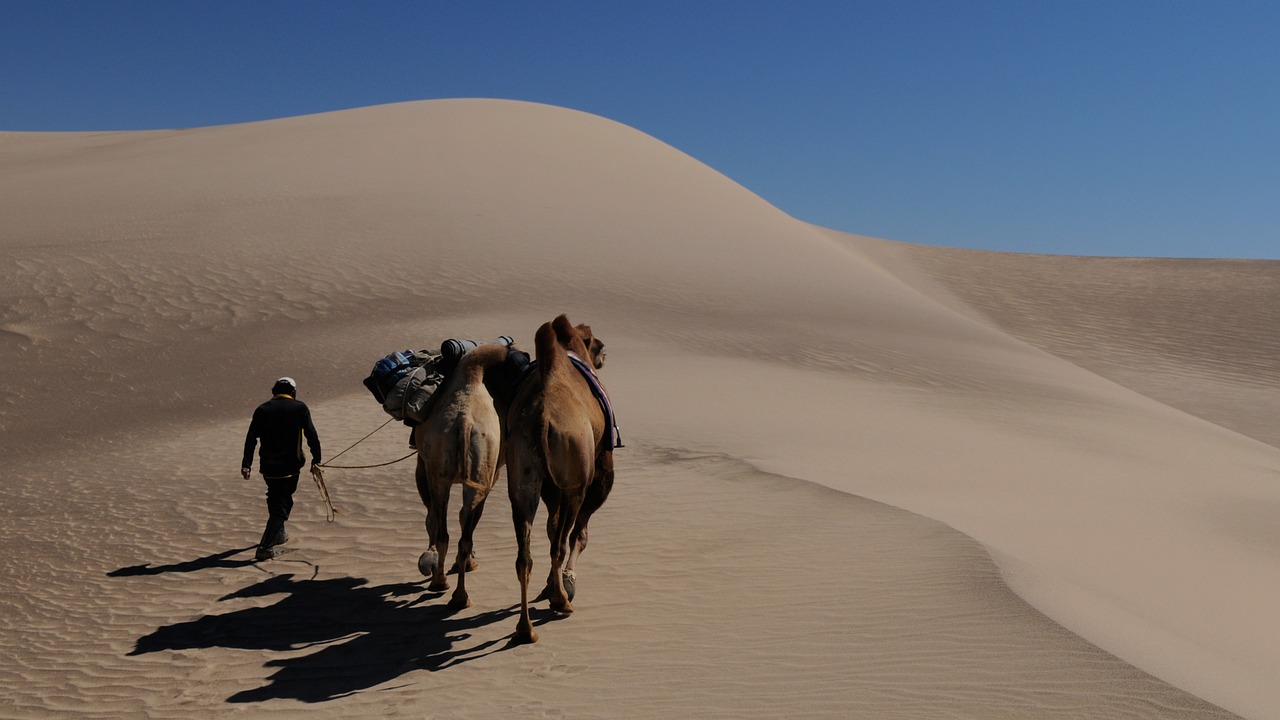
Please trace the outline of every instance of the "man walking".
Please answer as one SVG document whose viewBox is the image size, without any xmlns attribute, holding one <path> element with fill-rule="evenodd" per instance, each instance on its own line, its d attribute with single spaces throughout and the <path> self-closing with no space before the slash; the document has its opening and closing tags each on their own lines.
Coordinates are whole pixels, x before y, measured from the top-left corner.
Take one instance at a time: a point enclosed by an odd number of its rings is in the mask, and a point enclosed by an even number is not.
<svg viewBox="0 0 1280 720">
<path fill-rule="evenodd" d="M 272 398 L 255 409 L 245 442 L 241 473 L 246 480 L 250 477 L 255 445 L 260 441 L 259 468 L 267 487 L 268 520 L 255 556 L 255 560 L 269 560 L 282 553 L 275 547 L 288 541 L 285 523 L 289 517 L 301 469 L 305 463 L 302 446 L 304 436 L 311 455 L 311 469 L 314 474 L 321 461 L 321 445 L 308 407 L 297 399 L 297 385 L 291 377 L 281 377 L 272 387 Z"/>
</svg>

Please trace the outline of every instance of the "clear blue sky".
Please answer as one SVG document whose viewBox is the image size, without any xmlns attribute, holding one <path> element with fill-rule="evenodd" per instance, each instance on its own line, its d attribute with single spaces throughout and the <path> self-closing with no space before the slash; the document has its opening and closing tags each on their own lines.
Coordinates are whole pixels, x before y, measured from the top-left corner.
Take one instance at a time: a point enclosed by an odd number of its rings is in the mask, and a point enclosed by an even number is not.
<svg viewBox="0 0 1280 720">
<path fill-rule="evenodd" d="M 610 0 L 361 2 L 0 0 L 0 130 L 101 130 L 205 126 L 433 97 L 498 97 L 544 102 L 600 114 L 652 134 L 717 169 L 798 218 L 832 228 L 911 242 L 1029 252 L 1104 255 L 1280 258 L 1280 2 L 1146 0 L 977 2 L 814 0 Z"/>
</svg>

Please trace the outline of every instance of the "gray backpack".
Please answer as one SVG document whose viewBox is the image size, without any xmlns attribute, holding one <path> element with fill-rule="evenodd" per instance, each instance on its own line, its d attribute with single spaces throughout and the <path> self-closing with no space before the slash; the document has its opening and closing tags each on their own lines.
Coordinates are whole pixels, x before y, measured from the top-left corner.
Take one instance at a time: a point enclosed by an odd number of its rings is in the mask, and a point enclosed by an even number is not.
<svg viewBox="0 0 1280 720">
<path fill-rule="evenodd" d="M 415 425 L 426 419 L 426 404 L 431 400 L 431 396 L 444 380 L 444 375 L 435 371 L 435 363 L 417 366 L 401 379 L 387 394 L 387 401 L 383 402 L 383 409 L 391 416 L 409 425 Z"/>
<path fill-rule="evenodd" d="M 403 421 L 412 427 L 425 419 L 428 402 L 443 380 L 443 376 L 438 367 L 440 356 L 426 351 L 414 352 L 410 371 L 390 388 L 382 405 L 384 410 L 394 418 Z"/>
</svg>

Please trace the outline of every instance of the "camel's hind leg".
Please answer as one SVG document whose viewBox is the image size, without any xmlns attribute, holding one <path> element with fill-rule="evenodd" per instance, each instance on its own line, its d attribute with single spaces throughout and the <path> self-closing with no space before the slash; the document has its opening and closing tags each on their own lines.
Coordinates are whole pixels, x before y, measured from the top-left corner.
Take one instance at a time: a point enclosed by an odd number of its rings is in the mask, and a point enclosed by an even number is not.
<svg viewBox="0 0 1280 720">
<path fill-rule="evenodd" d="M 555 584 L 555 561 L 559 522 L 561 518 L 560 510 L 562 494 L 557 486 L 549 482 L 542 485 L 542 501 L 546 505 L 548 516 L 546 524 L 546 533 L 549 543 L 549 572 L 544 587 L 536 597 L 535 602 L 548 599 L 551 595 Z"/>
<path fill-rule="evenodd" d="M 460 522 L 461 530 L 455 566 L 458 574 L 458 584 L 448 606 L 454 610 L 470 607 L 471 603 L 465 587 L 466 573 L 475 569 L 473 554 L 473 534 L 483 512 L 485 502 L 493 482 L 491 478 L 487 486 L 477 487 L 470 484 L 464 484 Z"/>
<path fill-rule="evenodd" d="M 533 628 L 529 612 L 528 586 L 533 564 L 531 548 L 531 531 L 538 507 L 540 482 L 536 480 L 521 482 L 511 480 L 509 475 L 509 494 L 512 506 L 512 514 L 518 549 L 515 567 L 518 580 L 521 586 L 521 609 L 516 631 L 513 639 L 517 642 L 532 643 L 539 639 Z"/>
<path fill-rule="evenodd" d="M 551 567 L 546 594 L 552 609 L 565 614 L 572 613 L 574 609 L 565 586 L 564 570 L 569 551 L 569 535 L 574 526 L 582 501 L 581 494 L 563 494 L 558 505 L 558 516 L 555 535 L 551 540 Z"/>
<path fill-rule="evenodd" d="M 477 501 L 473 499 L 464 485 L 463 500 L 458 516 L 459 527 L 463 529 L 464 539 L 469 517 L 474 513 L 482 513 L 488 489 L 484 490 L 482 495 Z M 465 572 L 471 572 L 479 569 L 479 564 L 472 549 L 463 550 L 462 545 L 463 540 L 460 539 L 458 551 L 454 561 L 449 570 L 449 574 L 457 574 L 462 572 L 465 564 Z M 479 521 L 478 514 L 471 522 L 473 528 Z"/>
<path fill-rule="evenodd" d="M 418 459 L 415 470 L 415 482 L 417 490 L 427 514 L 424 518 L 424 523 L 428 538 L 427 547 L 418 560 L 418 569 L 423 576 L 429 578 L 434 577 L 436 567 L 441 560 L 433 546 L 431 530 L 431 494 L 424 456 L 425 450 L 420 445 Z M 415 427 L 415 439 L 420 431 Z"/>
<path fill-rule="evenodd" d="M 604 503 L 611 489 L 614 477 L 610 452 L 607 472 L 599 472 L 595 480 L 589 485 L 581 508 L 578 513 L 573 530 L 569 537 L 568 557 L 561 575 L 565 592 L 569 600 L 573 600 L 576 594 L 576 561 L 588 544 L 588 525 L 591 517 Z"/>
<path fill-rule="evenodd" d="M 612 452 L 602 453 L 597 463 L 596 476 L 588 488 L 573 531 L 570 536 L 569 556 L 564 575 L 571 580 L 575 578 L 575 569 L 578 556 L 584 551 L 588 541 L 588 524 L 591 517 L 606 501 L 613 485 L 614 477 Z M 566 586 L 570 599 L 574 596 L 574 590 Z"/>
<path fill-rule="evenodd" d="M 462 530 L 459 549 L 449 573 L 462 573 L 464 564 L 467 572 L 478 570 L 478 565 L 471 544 L 471 534 L 478 523 L 484 507 L 485 500 L 495 484 L 500 464 L 500 446 L 484 433 L 480 432 L 473 435 L 470 439 L 467 450 L 471 457 L 468 465 L 472 477 L 463 478 L 463 498 L 458 516 L 459 526 Z M 463 549 L 462 542 L 467 542 L 467 547 Z"/>
<path fill-rule="evenodd" d="M 437 475 L 431 478 L 429 490 L 431 501 L 426 520 L 429 542 L 428 554 L 434 555 L 435 561 L 432 568 L 432 574 L 428 589 L 434 591 L 442 591 L 448 589 L 449 585 L 445 574 L 444 563 L 448 551 L 449 543 L 447 516 L 451 484 Z"/>
</svg>

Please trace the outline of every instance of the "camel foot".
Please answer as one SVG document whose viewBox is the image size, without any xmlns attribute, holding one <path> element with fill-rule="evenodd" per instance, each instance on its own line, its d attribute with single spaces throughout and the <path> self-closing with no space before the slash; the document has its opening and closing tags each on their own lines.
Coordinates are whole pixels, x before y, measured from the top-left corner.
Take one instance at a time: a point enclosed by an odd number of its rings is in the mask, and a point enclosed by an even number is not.
<svg viewBox="0 0 1280 720">
<path fill-rule="evenodd" d="M 421 574 L 425 577 L 432 577 L 439 563 L 439 554 L 433 549 L 429 549 L 421 554 L 418 560 L 418 568 Z"/>
<path fill-rule="evenodd" d="M 434 579 L 429 583 L 427 589 L 434 592 L 441 592 L 449 589 L 449 584 L 447 580 L 443 579 L 438 580 Z"/>
<path fill-rule="evenodd" d="M 512 639 L 515 643 L 527 644 L 536 643 L 539 638 L 538 634 L 531 627 L 518 627 Z"/>
<path fill-rule="evenodd" d="M 576 593 L 576 574 L 565 572 L 560 579 L 565 590 L 562 598 L 558 598 L 554 584 L 549 582 L 534 599 L 534 603 L 549 599 L 552 610 L 560 612 L 569 613 L 573 611 L 570 604 Z"/>
<path fill-rule="evenodd" d="M 567 571 L 562 574 L 562 583 L 567 597 L 570 602 L 574 599 L 576 591 L 576 574 L 571 571 Z"/>
<path fill-rule="evenodd" d="M 475 560 L 475 556 L 473 554 L 468 560 L 466 566 L 466 572 L 473 572 L 479 568 L 479 563 Z M 448 573 L 453 574 L 458 574 L 460 566 L 460 561 L 455 560 L 455 562 Z"/>
<path fill-rule="evenodd" d="M 468 608 L 472 606 L 472 604 L 467 595 L 455 593 L 447 604 L 449 609 L 456 611 Z"/>
</svg>

